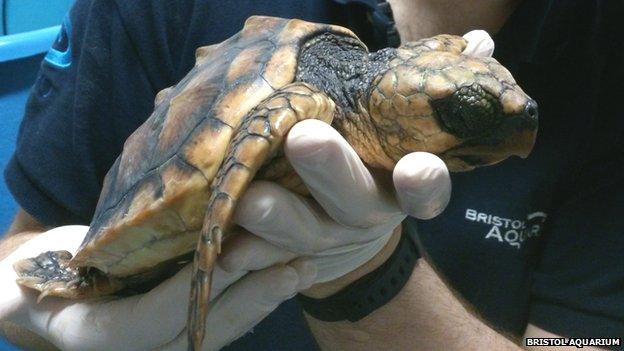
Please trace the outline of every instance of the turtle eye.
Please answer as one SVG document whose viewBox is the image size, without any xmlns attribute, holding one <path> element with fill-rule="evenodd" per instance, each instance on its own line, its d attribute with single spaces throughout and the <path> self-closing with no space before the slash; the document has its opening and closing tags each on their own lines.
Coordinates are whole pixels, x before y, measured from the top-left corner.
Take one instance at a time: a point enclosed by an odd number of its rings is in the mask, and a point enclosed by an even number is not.
<svg viewBox="0 0 624 351">
<path fill-rule="evenodd" d="M 498 99 L 492 94 L 486 91 L 479 84 L 475 84 L 462 87 L 450 96 L 432 101 L 432 106 L 442 127 L 442 129 L 458 137 L 463 139 L 476 137 L 493 132 L 502 122 L 502 107 Z"/>
</svg>

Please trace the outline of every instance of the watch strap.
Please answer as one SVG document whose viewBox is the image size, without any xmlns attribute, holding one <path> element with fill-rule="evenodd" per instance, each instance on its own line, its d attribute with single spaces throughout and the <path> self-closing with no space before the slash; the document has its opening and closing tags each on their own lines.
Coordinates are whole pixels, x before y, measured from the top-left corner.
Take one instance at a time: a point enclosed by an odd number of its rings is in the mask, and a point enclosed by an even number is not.
<svg viewBox="0 0 624 351">
<path fill-rule="evenodd" d="M 338 292 L 326 298 L 316 299 L 299 294 L 298 299 L 303 309 L 314 318 L 324 321 L 338 321 L 347 320 L 353 322 L 360 320 L 388 302 L 398 294 L 408 280 L 420 255 L 415 244 L 406 231 L 404 226 L 399 242 L 388 260 L 373 271 L 365 275 Z"/>
</svg>

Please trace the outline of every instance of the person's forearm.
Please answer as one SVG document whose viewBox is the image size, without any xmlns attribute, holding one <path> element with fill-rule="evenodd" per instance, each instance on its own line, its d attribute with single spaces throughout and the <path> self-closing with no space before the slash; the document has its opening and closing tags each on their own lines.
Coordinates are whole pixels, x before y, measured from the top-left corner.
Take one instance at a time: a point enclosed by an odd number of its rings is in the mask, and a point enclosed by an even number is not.
<svg viewBox="0 0 624 351">
<path fill-rule="evenodd" d="M 23 350 L 48 351 L 58 351 L 58 348 L 38 335 L 23 327 L 7 321 L 0 321 L 0 336 L 11 342 L 14 345 Z"/>
<path fill-rule="evenodd" d="M 4 237 L 0 241 L 0 261 L 4 259 L 8 256 L 14 251 L 21 245 L 27 241 L 31 239 L 43 231 L 27 231 L 25 232 L 21 232 L 13 233 L 7 232 Z"/>
<path fill-rule="evenodd" d="M 434 270 L 424 259 L 419 259 L 409 281 L 400 293 L 389 303 L 358 322 L 323 322 L 306 315 L 312 332 L 322 349 L 329 350 L 429 350 L 435 349 L 454 350 L 488 349 L 505 350 L 521 350 L 518 346 L 501 334 L 486 325 L 456 297 Z"/>
<path fill-rule="evenodd" d="M 5 258 L 22 244 L 41 232 L 45 231 L 45 227 L 36 220 L 36 219 L 20 208 L 18 209 L 14 218 L 9 228 L 0 239 L 0 261 Z"/>
</svg>

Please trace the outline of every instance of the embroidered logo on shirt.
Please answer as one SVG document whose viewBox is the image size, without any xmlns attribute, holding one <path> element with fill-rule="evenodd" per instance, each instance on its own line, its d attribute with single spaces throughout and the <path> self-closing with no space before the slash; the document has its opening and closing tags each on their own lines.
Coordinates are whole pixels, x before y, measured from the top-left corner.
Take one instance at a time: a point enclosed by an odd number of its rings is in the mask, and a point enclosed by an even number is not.
<svg viewBox="0 0 624 351">
<path fill-rule="evenodd" d="M 46 62 L 58 68 L 64 69 L 70 66 L 72 62 L 71 29 L 71 22 L 68 16 L 66 16 L 63 21 L 60 32 L 52 46 L 47 53 L 44 59 Z"/>
<path fill-rule="evenodd" d="M 520 249 L 525 241 L 533 237 L 539 236 L 544 223 L 547 217 L 546 213 L 539 211 L 528 214 L 525 219 L 518 219 L 508 218 L 486 213 L 473 209 L 466 209 L 465 215 L 465 219 L 477 223 L 481 223 L 487 226 L 487 230 L 484 235 L 485 240 L 495 240 L 501 243 L 505 243 L 513 247 Z"/>
</svg>

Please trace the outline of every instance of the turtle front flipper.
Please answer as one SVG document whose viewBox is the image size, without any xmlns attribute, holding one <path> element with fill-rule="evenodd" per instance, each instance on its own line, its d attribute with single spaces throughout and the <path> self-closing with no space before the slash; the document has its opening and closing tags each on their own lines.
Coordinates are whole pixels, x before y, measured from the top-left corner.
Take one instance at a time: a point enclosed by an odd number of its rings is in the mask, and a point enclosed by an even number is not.
<svg viewBox="0 0 624 351">
<path fill-rule="evenodd" d="M 123 289 L 124 284 L 113 278 L 105 276 L 102 272 L 96 269 L 78 268 L 71 267 L 69 263 L 73 255 L 67 251 L 47 251 L 35 257 L 21 260 L 16 262 L 13 267 L 18 275 L 17 283 L 41 292 L 37 301 L 39 302 L 46 296 L 54 296 L 74 299 L 78 299 L 109 295 Z"/>
<path fill-rule="evenodd" d="M 332 122 L 335 104 L 324 94 L 303 83 L 293 83 L 273 93 L 253 110 L 246 117 L 232 140 L 226 155 L 212 185 L 211 194 L 194 258 L 193 273 L 188 321 L 189 339 L 189 350 L 200 350 L 205 330 L 205 322 L 209 304 L 212 270 L 217 256 L 220 252 L 222 239 L 228 229 L 237 201 L 244 192 L 260 167 L 277 152 L 290 128 L 299 121 L 306 119 L 318 119 L 328 123 Z"/>
</svg>

